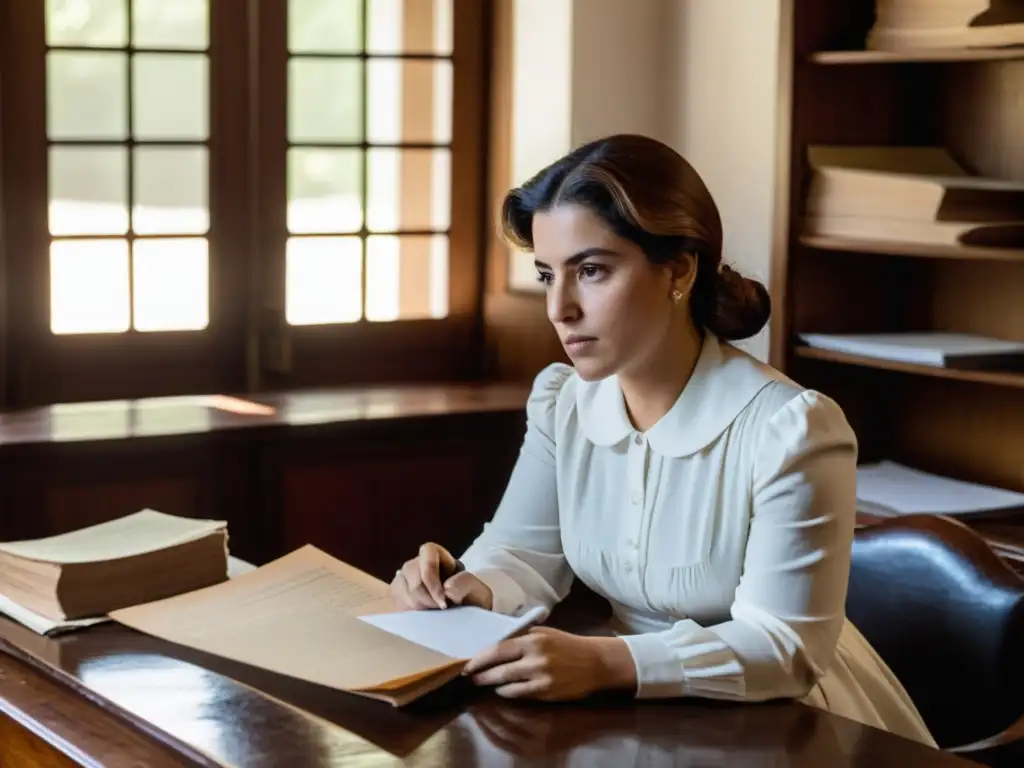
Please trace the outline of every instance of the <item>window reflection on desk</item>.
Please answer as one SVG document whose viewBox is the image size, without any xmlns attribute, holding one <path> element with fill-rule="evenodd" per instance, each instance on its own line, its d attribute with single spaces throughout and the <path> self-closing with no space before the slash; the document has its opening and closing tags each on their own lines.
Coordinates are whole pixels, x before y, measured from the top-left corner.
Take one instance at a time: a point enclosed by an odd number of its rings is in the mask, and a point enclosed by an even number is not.
<svg viewBox="0 0 1024 768">
<path fill-rule="evenodd" d="M 77 671 L 84 684 L 123 709 L 152 722 L 158 722 L 163 730 L 189 744 L 221 750 L 226 743 L 222 738 L 224 729 L 230 727 L 231 721 L 223 716 L 231 711 L 221 699 L 217 676 L 200 668 L 156 655 L 122 653 L 114 657 L 84 660 Z"/>
</svg>

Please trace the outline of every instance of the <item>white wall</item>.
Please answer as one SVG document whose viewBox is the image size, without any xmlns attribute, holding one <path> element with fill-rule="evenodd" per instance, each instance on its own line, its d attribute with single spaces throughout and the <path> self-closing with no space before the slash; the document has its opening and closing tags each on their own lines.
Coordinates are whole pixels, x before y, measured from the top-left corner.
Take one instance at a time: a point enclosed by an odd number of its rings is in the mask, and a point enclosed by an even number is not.
<svg viewBox="0 0 1024 768">
<path fill-rule="evenodd" d="M 661 45 L 668 59 L 664 79 L 665 129 L 668 141 L 696 167 L 716 200 L 723 218 L 725 259 L 744 273 L 768 284 L 772 233 L 776 110 L 778 99 L 777 72 L 780 0 L 665 0 L 665 15 Z M 768 358 L 768 329 L 742 345 L 764 361 Z"/>
<path fill-rule="evenodd" d="M 643 133 L 671 144 L 698 169 L 719 205 L 725 230 L 725 257 L 733 266 L 767 284 L 771 246 L 780 0 L 515 0 L 512 158 L 511 177 L 516 184 L 575 146 L 598 136 L 619 132 Z M 537 286 L 530 258 L 512 256 L 511 283 L 526 290 Z M 760 358 L 768 359 L 768 330 L 742 345 Z"/>
<path fill-rule="evenodd" d="M 572 140 L 574 145 L 615 133 L 640 133 L 664 140 L 664 110 L 662 82 L 666 65 L 663 46 L 659 45 L 665 4 L 673 0 L 576 0 L 573 24 L 573 81 Z"/>
<path fill-rule="evenodd" d="M 511 137 L 511 179 L 514 184 L 521 183 L 569 149 L 572 142 L 573 76 L 573 0 L 514 0 L 512 109 L 513 121 Z"/>
<path fill-rule="evenodd" d="M 666 0 L 513 0 L 513 121 L 511 137 L 510 177 L 515 184 L 521 183 L 548 164 L 580 144 L 603 135 L 626 132 L 641 133 L 665 139 L 662 77 L 664 72 L 663 49 L 659 42 Z M 510 259 L 509 285 L 519 291 L 541 291 L 530 255 L 513 253 Z"/>
</svg>

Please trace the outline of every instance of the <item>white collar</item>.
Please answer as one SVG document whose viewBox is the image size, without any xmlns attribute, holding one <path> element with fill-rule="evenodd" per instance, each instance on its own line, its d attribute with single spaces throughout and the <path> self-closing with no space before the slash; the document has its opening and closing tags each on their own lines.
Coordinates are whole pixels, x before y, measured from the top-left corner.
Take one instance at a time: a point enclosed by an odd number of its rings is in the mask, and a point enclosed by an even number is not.
<svg viewBox="0 0 1024 768">
<path fill-rule="evenodd" d="M 714 335 L 707 333 L 694 371 L 673 407 L 645 434 L 652 449 L 665 456 L 682 457 L 696 453 L 708 445 L 724 432 L 762 389 L 780 376 L 774 370 L 733 346 L 721 343 Z M 617 375 L 593 382 L 577 381 L 576 402 L 582 430 L 588 439 L 596 445 L 607 447 L 615 445 L 637 434 L 628 416 Z"/>
</svg>

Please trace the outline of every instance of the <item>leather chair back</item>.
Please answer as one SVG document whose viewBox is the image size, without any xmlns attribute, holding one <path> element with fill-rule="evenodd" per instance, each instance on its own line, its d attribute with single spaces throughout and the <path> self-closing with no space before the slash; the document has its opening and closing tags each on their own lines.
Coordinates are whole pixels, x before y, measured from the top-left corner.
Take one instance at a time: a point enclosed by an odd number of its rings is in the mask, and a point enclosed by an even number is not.
<svg viewBox="0 0 1024 768">
<path fill-rule="evenodd" d="M 854 540 L 850 582 L 846 605 L 848 619 L 861 631 L 907 690 L 940 747 L 962 746 L 991 737 L 1014 724 L 1024 713 L 1024 581 L 1004 563 L 974 531 L 953 519 L 937 516 L 919 515 L 890 519 L 857 530 Z"/>
</svg>

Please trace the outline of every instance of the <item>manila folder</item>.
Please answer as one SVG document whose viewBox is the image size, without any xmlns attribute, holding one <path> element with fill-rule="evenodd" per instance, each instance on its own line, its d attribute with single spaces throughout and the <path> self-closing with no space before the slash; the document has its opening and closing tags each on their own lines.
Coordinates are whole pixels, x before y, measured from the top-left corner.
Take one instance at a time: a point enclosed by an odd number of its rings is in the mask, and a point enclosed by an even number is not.
<svg viewBox="0 0 1024 768">
<path fill-rule="evenodd" d="M 139 631 L 181 645 L 313 683 L 377 698 L 399 705 L 416 698 L 457 676 L 466 660 L 457 659 L 404 638 L 357 618 L 395 610 L 385 583 L 310 546 L 305 546 L 252 572 L 226 582 L 170 598 L 111 612 L 111 619 Z"/>
</svg>

